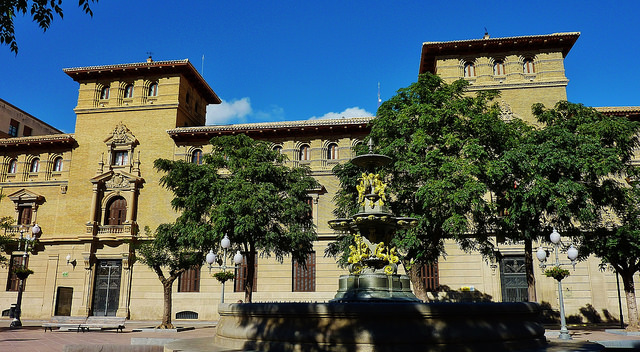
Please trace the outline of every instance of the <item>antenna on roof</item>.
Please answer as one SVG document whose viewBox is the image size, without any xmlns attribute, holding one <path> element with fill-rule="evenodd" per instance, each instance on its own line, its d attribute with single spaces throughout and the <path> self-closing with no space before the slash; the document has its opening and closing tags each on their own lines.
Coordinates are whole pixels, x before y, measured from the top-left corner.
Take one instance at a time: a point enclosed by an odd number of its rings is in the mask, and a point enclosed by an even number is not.
<svg viewBox="0 0 640 352">
<path fill-rule="evenodd" d="M 147 61 L 149 63 L 153 62 L 152 56 L 153 54 L 154 53 L 149 51 L 147 52 L 146 52 L 148 56 Z"/>
<path fill-rule="evenodd" d="M 489 39 L 490 37 L 490 36 L 486 27 L 484 27 L 485 31 L 483 39 Z"/>
<path fill-rule="evenodd" d="M 204 64 L 205 56 L 203 53 L 202 58 L 202 64 L 201 71 L 201 75 L 204 75 Z"/>
<path fill-rule="evenodd" d="M 381 104 L 380 89 L 380 82 L 378 82 L 378 97 L 377 95 L 378 101 L 378 108 L 379 108 Z"/>
</svg>

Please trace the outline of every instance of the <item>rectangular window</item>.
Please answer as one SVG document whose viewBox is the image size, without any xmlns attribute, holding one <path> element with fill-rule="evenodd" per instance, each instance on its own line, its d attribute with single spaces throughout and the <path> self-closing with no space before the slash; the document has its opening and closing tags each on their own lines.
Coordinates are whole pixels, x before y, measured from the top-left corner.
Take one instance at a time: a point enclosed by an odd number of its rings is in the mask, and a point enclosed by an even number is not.
<svg viewBox="0 0 640 352">
<path fill-rule="evenodd" d="M 301 263 L 294 261 L 292 267 L 292 273 L 293 283 L 292 292 L 315 292 L 316 260 L 316 256 L 315 252 L 312 252 L 307 255 L 306 262 L 306 266 Z"/>
<path fill-rule="evenodd" d="M 18 225 L 30 225 L 32 221 L 32 217 L 33 211 L 31 206 L 23 206 L 18 208 Z"/>
<path fill-rule="evenodd" d="M 14 272 L 15 267 L 23 267 L 21 266 L 27 267 L 28 257 L 24 257 L 21 255 L 12 255 L 9 265 L 9 272 L 7 284 L 6 291 L 18 291 L 20 281 Z M 24 291 L 24 286 L 23 289 Z"/>
<path fill-rule="evenodd" d="M 179 278 L 178 287 L 178 292 L 199 292 L 201 266 L 197 266 L 188 269 L 180 274 Z"/>
<path fill-rule="evenodd" d="M 11 119 L 9 128 L 8 133 L 11 137 L 16 137 L 18 136 L 19 122 L 15 120 Z"/>
<path fill-rule="evenodd" d="M 118 166 L 123 166 L 128 165 L 128 151 L 116 151 L 115 150 L 114 155 L 113 165 Z"/>
<path fill-rule="evenodd" d="M 24 126 L 23 131 L 23 136 L 31 136 L 32 134 L 32 128 L 28 127 L 29 126 Z"/>
<path fill-rule="evenodd" d="M 425 264 L 420 270 L 420 277 L 424 280 L 426 289 L 428 292 L 437 290 L 439 286 L 438 263 L 437 262 L 430 264 Z"/>
<path fill-rule="evenodd" d="M 246 252 L 243 256 L 243 260 L 236 270 L 234 281 L 234 292 L 244 292 L 245 286 L 245 279 L 247 276 L 247 269 L 248 271 L 246 256 Z M 257 258 L 254 252 L 254 267 L 253 292 L 257 292 Z"/>
</svg>

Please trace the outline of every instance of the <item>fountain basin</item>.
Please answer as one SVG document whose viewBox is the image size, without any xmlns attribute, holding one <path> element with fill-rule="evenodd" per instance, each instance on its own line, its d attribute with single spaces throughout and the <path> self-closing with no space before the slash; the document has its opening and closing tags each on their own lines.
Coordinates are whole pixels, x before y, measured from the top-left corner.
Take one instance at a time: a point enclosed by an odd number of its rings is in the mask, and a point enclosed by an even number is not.
<svg viewBox="0 0 640 352">
<path fill-rule="evenodd" d="M 277 303 L 221 304 L 219 308 L 220 319 L 214 344 L 223 348 L 262 351 L 428 351 L 511 351 L 544 350 L 546 345 L 543 326 L 538 322 L 542 311 L 536 303 L 433 303 L 411 302 L 332 302 L 328 303 Z"/>
</svg>

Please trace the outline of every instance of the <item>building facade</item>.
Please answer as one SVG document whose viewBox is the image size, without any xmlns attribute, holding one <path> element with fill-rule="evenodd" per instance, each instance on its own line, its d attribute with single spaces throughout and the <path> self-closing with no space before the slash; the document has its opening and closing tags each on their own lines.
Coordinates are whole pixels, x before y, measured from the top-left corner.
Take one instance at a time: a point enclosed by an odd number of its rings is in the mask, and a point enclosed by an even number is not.
<svg viewBox="0 0 640 352">
<path fill-rule="evenodd" d="M 160 158 L 198 163 L 209 150 L 208 141 L 216 136 L 241 133 L 270 142 L 288 156 L 290 165 L 308 165 L 321 186 L 308 192 L 318 236 L 306 270 L 287 258 L 281 263 L 272 258 L 258 257 L 255 301 L 326 301 L 332 299 L 338 289 L 338 275 L 345 273 L 324 251 L 335 235 L 326 222 L 333 217 L 333 198 L 340 185 L 331 171 L 336 164 L 346 162 L 353 156 L 352 148 L 367 136 L 372 117 L 212 126 L 205 126 L 206 105 L 221 103 L 220 99 L 188 60 L 150 62 L 64 69 L 79 85 L 76 125 L 74 134 L 51 133 L 35 136 L 21 136 L 0 140 L 0 186 L 5 197 L 0 201 L 0 216 L 10 216 L 16 221 L 7 233 L 17 237 L 37 224 L 42 230 L 25 264 L 35 272 L 27 279 L 23 299 L 23 317 L 45 319 L 55 315 L 115 315 L 138 319 L 161 319 L 163 287 L 155 274 L 137 260 L 130 243 L 144 236 L 142 229 L 173 221 L 178 215 L 169 205 L 173 195 L 158 184 L 162 175 L 153 169 L 153 161 Z M 531 120 L 530 105 L 538 101 L 550 106 L 567 97 L 563 60 L 579 36 L 576 32 L 550 35 L 428 43 L 423 44 L 420 72 L 436 72 L 448 82 L 463 77 L 471 82 L 470 90 L 499 89 L 502 93 L 500 102 L 505 118 L 516 116 Z M 495 243 L 502 259 L 489 262 L 480 256 L 461 252 L 454 243 L 447 243 L 447 256 L 424 272 L 429 288 L 448 287 L 450 292 L 472 292 L 476 296 L 495 301 L 522 300 L 522 267 L 524 252 L 521 246 Z M 601 315 L 619 316 L 614 274 L 598 271 L 599 260 L 593 258 L 581 263 L 566 281 L 565 301 L 570 315 L 589 305 Z M 173 305 L 174 318 L 215 320 L 222 287 L 205 264 L 184 274 L 174 286 Z M 23 264 L 25 256 L 18 245 L 6 252 L 12 265 L 0 270 L 0 282 L 6 282 L 6 290 L 0 290 L 0 309 L 5 315 L 17 298 L 17 279 L 11 273 L 11 266 Z M 536 271 L 538 300 L 557 307 L 556 282 Z M 239 281 L 226 287 L 226 301 L 233 302 L 244 297 Z M 606 108 L 612 113 L 637 114 L 639 108 Z M 442 298 L 446 293 L 435 293 L 433 298 Z M 243 276 L 242 265 L 236 275 Z"/>
<path fill-rule="evenodd" d="M 26 112 L 9 103 L 4 100 L 0 99 L 0 138 L 7 138 L 24 136 L 58 134 L 63 132 L 49 125 Z"/>
</svg>

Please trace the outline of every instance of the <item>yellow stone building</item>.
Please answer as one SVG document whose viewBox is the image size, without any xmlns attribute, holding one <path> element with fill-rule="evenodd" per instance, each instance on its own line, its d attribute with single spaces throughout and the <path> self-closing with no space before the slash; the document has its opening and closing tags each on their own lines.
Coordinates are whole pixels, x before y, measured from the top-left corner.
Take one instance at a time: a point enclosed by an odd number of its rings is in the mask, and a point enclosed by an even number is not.
<svg viewBox="0 0 640 352">
<path fill-rule="evenodd" d="M 208 152 L 208 140 L 219 135 L 243 133 L 257 139 L 268 140 L 288 156 L 290 165 L 308 164 L 322 187 L 309 192 L 318 235 L 308 271 L 302 271 L 287 258 L 281 264 L 272 258 L 258 258 L 255 301 L 328 301 L 335 295 L 341 270 L 332 258 L 324 258 L 324 250 L 335 235 L 326 222 L 333 217 L 333 197 L 339 186 L 331 167 L 352 158 L 352 147 L 367 136 L 371 117 L 211 126 L 205 126 L 206 105 L 221 103 L 220 99 L 189 61 L 149 61 L 141 63 L 72 68 L 63 71 L 79 84 L 76 125 L 74 134 L 54 134 L 0 139 L 0 185 L 4 197 L 0 202 L 0 216 L 10 216 L 17 222 L 7 232 L 15 236 L 26 236 L 36 223 L 42 229 L 26 264 L 35 272 L 26 281 L 22 309 L 24 318 L 47 319 L 54 315 L 115 315 L 138 319 L 160 319 L 162 312 L 162 286 L 154 273 L 136 259 L 129 242 L 142 235 L 141 229 L 173 221 L 177 215 L 169 204 L 173 195 L 159 185 L 160 174 L 153 169 L 153 161 L 159 158 L 200 162 L 203 154 Z M 578 37 L 578 32 L 552 35 L 424 43 L 419 72 L 435 72 L 448 81 L 464 77 L 471 82 L 471 90 L 500 89 L 503 115 L 531 119 L 530 106 L 537 101 L 551 107 L 557 100 L 566 100 L 566 84 L 563 60 Z M 430 287 L 445 285 L 455 291 L 473 291 L 495 301 L 522 300 L 520 267 L 524 253 L 521 247 L 496 244 L 503 260 L 488 263 L 479 255 L 463 253 L 452 243 L 448 243 L 446 257 L 424 273 Z M 569 314 L 578 314 L 579 309 L 590 303 L 601 315 L 605 309 L 613 316 L 619 316 L 614 274 L 598 271 L 599 260 L 591 259 L 577 265 L 576 272 L 566 280 L 565 300 Z M 174 286 L 173 305 L 174 318 L 215 320 L 222 287 L 204 264 L 200 269 L 187 272 Z M 6 315 L 17 297 L 17 281 L 8 267 L 0 270 L 0 282 L 6 283 L 6 290 L 0 290 L 0 310 Z M 557 307 L 555 281 L 536 272 L 538 299 Z M 235 302 L 245 296 L 235 283 L 226 286 L 225 301 Z M 24 262 L 23 247 L 15 246 L 6 253 L 14 266 Z M 637 115 L 640 108 L 606 108 L 606 112 Z"/>
</svg>

